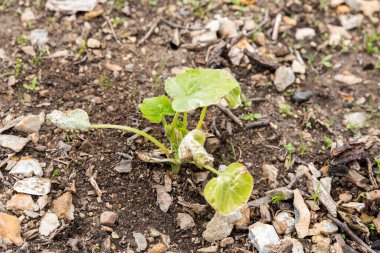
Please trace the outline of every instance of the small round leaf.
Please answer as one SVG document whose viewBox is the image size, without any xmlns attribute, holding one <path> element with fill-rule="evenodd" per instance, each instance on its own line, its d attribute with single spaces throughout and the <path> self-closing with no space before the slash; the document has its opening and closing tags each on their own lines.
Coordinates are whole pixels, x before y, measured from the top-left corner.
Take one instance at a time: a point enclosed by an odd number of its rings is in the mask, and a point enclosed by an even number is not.
<svg viewBox="0 0 380 253">
<path fill-rule="evenodd" d="M 217 212 L 221 214 L 226 215 L 230 214 L 234 212 L 239 208 L 246 204 L 251 194 L 253 186 L 253 179 L 245 166 L 239 163 L 231 163 L 222 173 L 222 174 L 210 180 L 206 185 L 204 192 L 204 196 L 206 200 Z"/>
<path fill-rule="evenodd" d="M 150 122 L 155 123 L 160 123 L 164 117 L 164 116 L 168 115 L 171 116 L 175 114 L 170 101 L 168 97 L 163 95 L 162 96 L 144 99 L 143 103 L 139 105 L 139 108 L 142 113 L 144 118 L 148 119 Z"/>
<path fill-rule="evenodd" d="M 217 104 L 234 89 L 239 87 L 239 85 L 235 78 L 228 72 L 224 70 L 210 69 L 188 69 L 173 78 L 168 78 L 165 83 L 165 89 L 168 95 L 173 98 L 172 105 L 174 110 L 178 112 L 187 112 L 198 108 Z M 236 95 L 237 91 L 236 89 L 231 95 L 232 96 Z M 229 101 L 234 105 L 236 105 L 236 101 Z"/>
</svg>

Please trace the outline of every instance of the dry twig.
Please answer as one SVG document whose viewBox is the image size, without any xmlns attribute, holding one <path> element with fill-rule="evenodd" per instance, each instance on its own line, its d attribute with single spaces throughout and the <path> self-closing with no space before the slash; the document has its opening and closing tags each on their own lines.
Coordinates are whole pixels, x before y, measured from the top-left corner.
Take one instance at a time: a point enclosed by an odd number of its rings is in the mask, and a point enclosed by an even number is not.
<svg viewBox="0 0 380 253">
<path fill-rule="evenodd" d="M 137 44 L 138 46 L 144 43 L 151 35 L 156 27 L 157 27 L 161 20 L 157 20 L 159 21 L 154 22 L 150 29 L 148 31 L 143 38 L 139 41 L 138 42 Z"/>
<path fill-rule="evenodd" d="M 217 107 L 226 115 L 231 118 L 234 122 L 240 126 L 243 126 L 243 124 L 240 119 L 236 116 L 227 108 L 219 104 L 217 104 L 216 107 Z"/>
<path fill-rule="evenodd" d="M 344 231 L 354 240 L 359 244 L 364 247 L 367 251 L 367 253 L 375 253 L 377 252 L 373 250 L 363 241 L 348 227 L 346 223 L 341 222 L 338 218 L 333 217 L 332 215 L 328 213 L 327 216 L 330 219 Z"/>
<path fill-rule="evenodd" d="M 374 189 L 377 189 L 378 187 L 378 185 L 376 179 L 374 178 L 374 174 L 372 168 L 373 164 L 371 163 L 370 159 L 367 158 L 366 160 L 367 160 L 368 171 L 369 177 L 370 180 L 372 185 L 373 185 Z"/>
<path fill-rule="evenodd" d="M 105 18 L 107 22 L 110 27 L 113 37 L 117 43 L 121 46 L 123 46 L 123 45 L 118 39 L 114 30 L 111 22 L 109 18 L 107 17 L 105 17 Z"/>
<path fill-rule="evenodd" d="M 131 143 L 139 137 L 141 136 L 139 134 L 135 134 L 133 135 L 127 139 L 127 143 Z M 146 133 L 152 130 L 152 127 L 147 127 L 142 130 L 142 131 Z"/>
</svg>

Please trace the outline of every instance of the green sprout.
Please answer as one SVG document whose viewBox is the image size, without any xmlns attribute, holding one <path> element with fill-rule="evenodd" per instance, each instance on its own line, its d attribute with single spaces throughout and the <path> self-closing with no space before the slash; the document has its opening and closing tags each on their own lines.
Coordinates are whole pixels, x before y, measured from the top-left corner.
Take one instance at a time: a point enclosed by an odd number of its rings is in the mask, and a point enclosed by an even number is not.
<svg viewBox="0 0 380 253">
<path fill-rule="evenodd" d="M 207 202 L 218 212 L 223 215 L 231 214 L 246 204 L 251 194 L 253 186 L 253 179 L 248 170 L 242 163 L 230 163 L 222 173 L 212 167 L 214 159 L 212 155 L 208 154 L 204 146 L 206 139 L 206 134 L 201 130 L 209 106 L 216 105 L 225 100 L 230 108 L 236 108 L 241 105 L 239 84 L 233 76 L 225 70 L 205 69 L 189 69 L 174 77 L 166 79 L 165 90 L 168 96 L 164 95 L 144 99 L 139 106 L 142 117 L 155 124 L 161 124 L 170 145 L 169 147 L 148 133 L 132 127 L 112 124 L 91 124 L 87 113 L 80 109 L 64 112 L 55 110 L 47 116 L 47 119 L 62 129 L 85 131 L 91 129 L 113 129 L 125 131 L 140 135 L 152 143 L 161 150 L 162 154 L 157 156 L 157 152 L 147 154 L 143 152 L 139 152 L 139 158 L 146 162 L 157 163 L 170 163 L 174 173 L 178 174 L 183 164 L 191 164 L 210 171 L 217 175 L 206 184 L 203 194 Z M 188 113 L 195 110 L 201 110 L 199 120 L 194 129 L 189 129 L 188 118 Z"/>
<path fill-rule="evenodd" d="M 278 204 L 280 202 L 285 200 L 285 194 L 282 192 L 278 194 L 271 197 L 271 203 L 274 204 Z"/>
<path fill-rule="evenodd" d="M 59 172 L 59 170 L 57 169 L 55 169 L 52 174 L 51 178 L 53 178 L 57 176 L 58 176 Z"/>
<path fill-rule="evenodd" d="M 332 149 L 331 148 L 333 144 L 333 140 L 327 136 L 326 135 L 324 139 L 328 149 Z"/>
<path fill-rule="evenodd" d="M 372 231 L 376 231 L 376 227 L 374 223 L 371 223 L 369 227 L 369 230 Z"/>
<path fill-rule="evenodd" d="M 329 9 L 329 1 L 327 0 L 319 0 L 319 8 L 325 12 L 327 12 Z"/>
<path fill-rule="evenodd" d="M 321 61 L 320 63 L 322 63 L 320 64 L 327 68 L 330 68 L 332 66 L 330 62 L 331 58 L 332 60 L 332 55 L 330 54 L 325 56 L 324 56 Z"/>
<path fill-rule="evenodd" d="M 106 89 L 110 88 L 110 84 L 109 79 L 107 76 L 104 75 L 103 74 L 99 80 L 99 83 L 103 85 Z"/>
<path fill-rule="evenodd" d="M 25 37 L 20 37 L 16 38 L 16 40 L 17 44 L 22 45 L 24 45 L 28 43 L 29 41 L 29 39 Z"/>
<path fill-rule="evenodd" d="M 34 91 L 38 90 L 38 86 L 37 77 L 34 77 L 31 82 L 30 84 L 24 83 L 23 86 L 26 90 Z"/>
<path fill-rule="evenodd" d="M 379 48 L 376 45 L 377 41 L 380 39 L 380 35 L 376 34 L 376 32 L 375 32 L 371 35 L 369 37 L 367 33 L 363 33 L 364 41 L 364 47 L 367 53 L 370 54 L 375 54 L 379 52 Z"/>
<path fill-rule="evenodd" d="M 125 0 L 116 0 L 114 3 L 114 7 L 118 9 L 122 9 L 125 5 Z"/>
<path fill-rule="evenodd" d="M 263 117 L 262 114 L 256 113 L 254 114 L 247 114 L 243 115 L 243 120 L 248 121 L 252 121 L 261 119 Z"/>
<path fill-rule="evenodd" d="M 22 61 L 22 59 L 21 58 L 17 58 L 16 64 L 17 62 L 17 64 L 14 76 L 17 77 L 21 74 L 22 68 L 22 64 L 23 66 Z"/>
<path fill-rule="evenodd" d="M 241 99 L 242 103 L 245 107 L 251 107 L 252 105 L 252 101 L 248 99 L 244 93 L 242 91 L 241 95 Z"/>
<path fill-rule="evenodd" d="M 285 114 L 286 116 L 293 117 L 294 115 L 294 114 L 291 110 L 291 106 L 288 104 L 279 104 L 279 111 L 281 114 Z"/>
</svg>

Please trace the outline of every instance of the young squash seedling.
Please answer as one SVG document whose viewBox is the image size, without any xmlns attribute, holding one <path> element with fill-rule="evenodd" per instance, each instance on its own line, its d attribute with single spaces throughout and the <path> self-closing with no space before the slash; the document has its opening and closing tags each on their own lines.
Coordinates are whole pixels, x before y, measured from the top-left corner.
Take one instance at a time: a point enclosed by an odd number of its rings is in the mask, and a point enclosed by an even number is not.
<svg viewBox="0 0 380 253">
<path fill-rule="evenodd" d="M 167 162 L 171 164 L 173 172 L 178 174 L 182 164 L 193 164 L 200 168 L 206 169 L 217 175 L 206 184 L 204 191 L 204 196 L 207 202 L 219 213 L 225 215 L 231 214 L 244 205 L 250 197 L 253 186 L 253 179 L 244 164 L 236 163 L 229 164 L 224 171 L 219 171 L 212 167 L 214 159 L 203 147 L 207 136 L 201 129 L 208 107 L 224 101 L 232 108 L 236 108 L 241 104 L 240 95 L 240 86 L 233 76 L 224 70 L 200 69 L 189 69 L 173 78 L 168 78 L 165 83 L 165 89 L 169 97 L 165 95 L 145 99 L 139 107 L 143 117 L 153 123 L 162 124 L 170 144 L 170 149 L 161 142 L 149 134 L 138 129 L 126 126 L 107 124 L 90 124 L 88 114 L 79 108 L 68 112 L 54 111 L 48 115 L 48 119 L 62 129 L 71 130 L 108 129 L 116 129 L 131 132 L 142 136 L 157 146 L 166 157 L 149 154 L 139 153 L 139 158 L 145 161 L 154 163 Z M 199 120 L 194 130 L 188 130 L 188 112 L 198 109 L 202 108 Z M 169 123 L 167 117 L 173 117 Z"/>
</svg>

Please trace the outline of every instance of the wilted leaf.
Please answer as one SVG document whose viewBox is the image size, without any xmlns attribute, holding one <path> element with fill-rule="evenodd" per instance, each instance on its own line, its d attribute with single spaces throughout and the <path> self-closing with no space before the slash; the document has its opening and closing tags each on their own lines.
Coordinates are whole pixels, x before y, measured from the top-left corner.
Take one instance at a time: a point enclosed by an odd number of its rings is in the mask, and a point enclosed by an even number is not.
<svg viewBox="0 0 380 253">
<path fill-rule="evenodd" d="M 207 152 L 203 145 L 204 145 L 206 137 L 205 133 L 200 130 L 195 129 L 190 132 L 185 136 L 180 144 L 178 152 L 179 158 L 182 163 L 194 162 L 200 168 L 206 165 L 212 165 L 214 158 L 209 154 Z"/>
<path fill-rule="evenodd" d="M 138 152 L 137 154 L 140 160 L 141 160 L 148 163 L 173 163 L 174 161 L 173 159 L 169 159 L 163 156 L 165 155 L 163 152 L 159 151 L 146 152 L 140 151 L 142 152 Z"/>
<path fill-rule="evenodd" d="M 172 105 L 174 110 L 178 112 L 187 112 L 195 109 L 201 107 L 217 104 L 234 89 L 239 87 L 239 84 L 231 74 L 224 70 L 206 69 L 189 69 L 173 78 L 168 78 L 165 83 L 165 90 L 173 99 Z M 231 104 L 236 105 L 236 102 Z"/>
<path fill-rule="evenodd" d="M 171 116 L 175 114 L 175 112 L 172 107 L 171 103 L 168 97 L 164 95 L 162 95 L 162 96 L 144 99 L 143 103 L 139 105 L 139 108 L 143 115 L 143 117 L 147 119 L 153 123 L 160 123 L 164 117 L 164 116 L 168 115 Z"/>
<path fill-rule="evenodd" d="M 64 112 L 60 112 L 62 111 L 55 110 L 51 113 L 47 115 L 47 119 L 60 128 L 66 130 L 85 130 L 89 128 L 90 126 L 89 118 L 88 113 L 81 109 L 74 109 L 76 110 L 71 110 Z"/>
<path fill-rule="evenodd" d="M 250 197 L 253 186 L 253 179 L 248 171 L 245 166 L 239 163 L 231 163 L 222 174 L 210 180 L 207 184 L 204 190 L 204 196 L 206 200 L 215 210 L 221 214 L 226 215 L 231 214 L 246 203 Z"/>
</svg>

